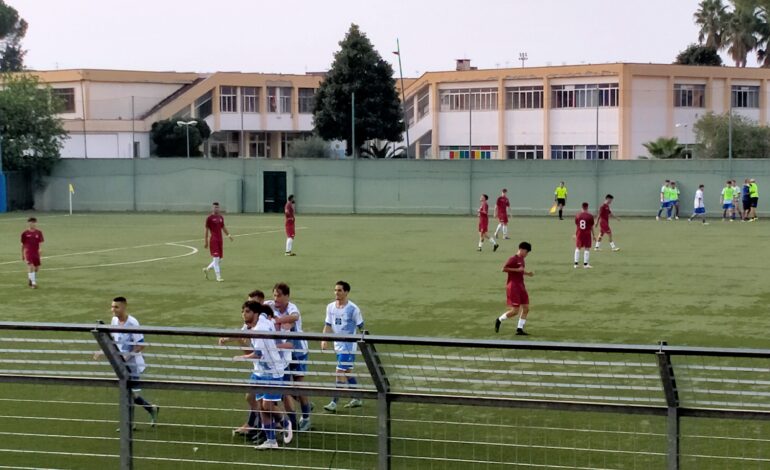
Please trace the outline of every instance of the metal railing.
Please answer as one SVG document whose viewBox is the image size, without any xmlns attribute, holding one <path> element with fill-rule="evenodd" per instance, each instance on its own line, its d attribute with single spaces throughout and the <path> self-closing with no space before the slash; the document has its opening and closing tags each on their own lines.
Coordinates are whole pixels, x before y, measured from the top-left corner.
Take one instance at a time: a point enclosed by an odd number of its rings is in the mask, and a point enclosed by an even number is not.
<svg viewBox="0 0 770 470">
<path fill-rule="evenodd" d="M 136 439 L 132 389 L 186 391 L 211 395 L 253 391 L 319 397 L 359 398 L 377 403 L 372 414 L 351 414 L 345 423 L 317 413 L 313 419 L 326 420 L 320 429 L 299 437 L 295 462 L 279 461 L 280 466 L 299 468 L 330 468 L 341 454 L 347 456 L 346 466 L 361 468 L 411 467 L 433 461 L 442 468 L 511 464 L 525 452 L 526 466 L 537 467 L 588 468 L 626 468 L 628 458 L 641 468 L 698 468 L 699 462 L 749 461 L 770 466 L 770 441 L 764 437 L 770 426 L 770 381 L 762 379 L 770 373 L 770 350 L 676 347 L 662 343 L 655 346 L 400 337 L 389 336 L 259 332 L 202 328 L 116 327 L 100 324 L 0 323 L 0 390 L 19 384 L 78 387 L 110 387 L 118 389 L 119 451 L 114 455 L 92 451 L 93 455 L 119 459 L 121 469 L 132 469 L 136 460 L 224 463 L 226 458 L 176 455 L 189 436 Z M 242 346 L 219 346 L 214 339 L 222 336 L 236 338 L 307 339 L 311 344 L 305 380 L 284 385 L 256 386 L 247 381 L 249 363 L 233 360 L 233 353 Z M 335 387 L 336 356 L 312 346 L 321 341 L 356 342 L 366 368 L 357 368 L 358 385 L 354 388 Z M 118 332 L 144 334 L 147 371 L 139 380 L 133 380 L 110 334 Z M 692 435 L 682 431 L 682 419 L 727 422 L 734 420 L 758 426 L 756 434 L 736 437 Z M 166 426 L 181 433 L 187 428 L 221 431 L 222 425 L 211 423 L 228 408 L 182 406 L 170 408 L 208 414 L 206 424 L 177 421 Z M 602 421 L 595 415 L 637 417 L 654 420 L 647 433 L 634 421 L 615 420 L 621 428 L 605 430 L 581 427 L 581 417 Z M 20 431 L 7 423 L 25 419 L 21 411 L 12 414 L 0 413 L 0 436 L 53 435 Z M 759 442 L 752 455 L 734 455 L 733 441 Z M 620 440 L 616 448 L 591 441 L 591 434 L 612 433 Z M 696 439 L 702 441 L 726 439 L 727 445 L 683 447 L 682 441 Z M 211 440 L 194 447 L 241 449 L 244 445 Z M 0 464 L 6 456 L 35 451 L 0 445 Z M 556 444 L 548 440 L 520 442 L 522 435 L 558 436 Z M 155 454 L 136 455 L 136 444 L 155 449 Z M 564 437 L 579 431 L 589 436 L 585 442 Z M 99 363 L 91 357 L 98 348 L 108 361 Z M 564 427 L 562 418 L 577 416 L 574 427 Z M 534 416 L 543 416 L 549 425 L 529 421 Z M 3 398 L 9 403 L 23 403 L 24 397 Z M 426 407 L 443 414 L 432 420 Z M 458 427 L 459 438 L 447 434 Z M 319 464 L 331 455 L 332 463 Z"/>
</svg>

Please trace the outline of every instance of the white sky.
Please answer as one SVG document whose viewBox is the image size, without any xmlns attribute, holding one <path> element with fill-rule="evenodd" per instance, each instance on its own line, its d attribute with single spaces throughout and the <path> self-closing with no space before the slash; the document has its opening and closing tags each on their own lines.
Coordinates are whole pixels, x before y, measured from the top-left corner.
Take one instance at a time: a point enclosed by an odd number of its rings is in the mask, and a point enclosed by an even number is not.
<svg viewBox="0 0 770 470">
<path fill-rule="evenodd" d="M 528 52 L 527 66 L 614 62 L 671 63 L 678 52 L 697 39 L 697 29 L 692 19 L 699 0 L 325 0 L 183 0 L 7 0 L 30 24 L 23 46 L 27 49 L 26 67 L 41 70 L 61 68 L 92 68 L 210 72 L 227 71 L 299 73 L 327 70 L 350 23 L 355 22 L 365 32 L 381 55 L 399 69 L 393 50 L 400 39 L 404 76 L 415 77 L 427 71 L 452 70 L 456 58 L 469 57 L 478 68 L 519 66 L 519 52 Z"/>
</svg>

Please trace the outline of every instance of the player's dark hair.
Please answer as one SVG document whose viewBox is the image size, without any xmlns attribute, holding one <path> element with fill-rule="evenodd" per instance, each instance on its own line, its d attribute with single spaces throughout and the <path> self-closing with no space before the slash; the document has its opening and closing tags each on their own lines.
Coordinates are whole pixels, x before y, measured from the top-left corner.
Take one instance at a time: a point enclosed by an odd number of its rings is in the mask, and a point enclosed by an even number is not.
<svg viewBox="0 0 770 470">
<path fill-rule="evenodd" d="M 507 193 L 507 188 L 503 188 L 502 191 L 503 193 Z"/>
<path fill-rule="evenodd" d="M 607 194 L 605 197 L 605 199 L 614 199 L 614 196 L 610 194 Z"/>
<path fill-rule="evenodd" d="M 518 248 L 527 250 L 527 252 L 531 252 L 532 251 L 532 247 L 530 243 L 525 241 L 524 241 L 519 244 Z"/>
<path fill-rule="evenodd" d="M 670 180 L 668 179 L 665 180 L 666 183 L 670 183 Z"/>
<path fill-rule="evenodd" d="M 216 202 L 216 201 L 211 204 L 214 206 L 219 206 L 219 202 Z"/>
<path fill-rule="evenodd" d="M 34 217 L 29 217 L 27 220 L 27 222 L 37 222 L 37 219 Z"/>
<path fill-rule="evenodd" d="M 257 289 L 248 293 L 248 297 L 251 298 L 260 298 L 264 300 L 265 296 L 264 292 L 258 289 Z"/>
<path fill-rule="evenodd" d="M 269 306 L 265 304 L 261 304 L 257 302 L 253 302 L 255 305 L 256 303 L 255 308 L 257 310 L 253 310 L 258 314 L 260 314 L 264 313 L 268 318 L 272 318 L 274 316 L 274 312 L 272 308 Z"/>
<path fill-rule="evenodd" d="M 338 285 L 342 287 L 343 291 L 348 292 L 350 292 L 351 289 L 350 284 L 345 281 L 340 280 L 334 285 Z"/>
<path fill-rule="evenodd" d="M 125 304 L 127 303 L 127 299 L 126 298 L 122 296 L 118 296 L 113 299 L 113 302 L 117 302 Z"/>
<path fill-rule="evenodd" d="M 288 196 L 288 201 L 289 201 L 293 202 L 294 200 L 294 195 L 292 194 Z"/>
<path fill-rule="evenodd" d="M 258 308 L 262 306 L 262 304 L 261 303 L 254 301 L 247 301 L 243 303 L 242 308 L 248 309 L 250 311 L 254 313 L 260 313 Z"/>
<path fill-rule="evenodd" d="M 488 200 L 488 195 L 486 194 L 482 194 L 483 198 L 486 200 Z"/>
<path fill-rule="evenodd" d="M 278 291 L 283 295 L 290 295 L 290 288 L 286 283 L 280 282 L 282 283 L 276 283 L 273 288 L 273 291 Z"/>
<path fill-rule="evenodd" d="M 581 205 L 582 208 L 584 209 L 588 209 L 589 205 L 589 203 L 587 202 L 583 202 Z"/>
</svg>

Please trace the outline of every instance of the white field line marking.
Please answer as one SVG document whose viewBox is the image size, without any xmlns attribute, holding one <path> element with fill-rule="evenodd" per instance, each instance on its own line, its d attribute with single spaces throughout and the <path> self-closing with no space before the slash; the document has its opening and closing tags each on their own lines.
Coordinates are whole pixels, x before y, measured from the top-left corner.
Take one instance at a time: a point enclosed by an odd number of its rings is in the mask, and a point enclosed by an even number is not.
<svg viewBox="0 0 770 470">
<path fill-rule="evenodd" d="M 88 214 L 74 214 L 71 216 L 68 214 L 63 214 L 61 215 L 41 215 L 40 218 L 49 219 L 53 218 L 70 217 L 86 217 Z M 30 215 L 30 216 L 24 217 L 4 218 L 0 218 L 0 222 L 11 221 L 22 221 L 26 222 L 29 217 L 32 217 L 36 215 Z"/>
<path fill-rule="evenodd" d="M 170 244 L 180 243 L 201 242 L 203 239 L 187 239 L 189 240 L 184 240 L 169 242 L 123 247 L 112 248 L 89 251 L 54 255 L 41 257 L 42 260 L 65 257 L 102 253 L 126 250 L 162 246 Z M 233 235 L 234 238 L 238 237 L 242 237 L 262 234 L 277 233 L 283 231 L 280 229 L 273 230 Z M 10 261 L 0 262 L 0 265 L 5 265 L 24 262 L 20 260 L 16 260 L 14 261 Z M 299 227 L 296 229 L 305 229 L 305 227 Z M 45 270 L 49 271 L 52 269 L 47 269 Z"/>
</svg>

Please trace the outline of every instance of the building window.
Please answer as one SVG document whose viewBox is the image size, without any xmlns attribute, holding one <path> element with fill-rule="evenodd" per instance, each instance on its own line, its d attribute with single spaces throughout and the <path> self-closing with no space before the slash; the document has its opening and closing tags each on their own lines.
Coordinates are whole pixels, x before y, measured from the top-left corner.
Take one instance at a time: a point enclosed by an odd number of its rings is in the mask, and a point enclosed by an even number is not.
<svg viewBox="0 0 770 470">
<path fill-rule="evenodd" d="M 259 88 L 253 87 L 241 87 L 242 101 L 242 108 L 244 113 L 258 113 L 259 111 L 258 102 L 259 104 Z"/>
<path fill-rule="evenodd" d="M 204 119 L 212 114 L 212 91 L 210 91 L 196 99 L 194 107 L 195 111 L 194 116 L 200 119 Z"/>
<path fill-rule="evenodd" d="M 684 107 L 705 108 L 705 85 L 699 84 L 674 84 L 674 107 Z"/>
<path fill-rule="evenodd" d="M 220 112 L 237 112 L 237 87 L 231 86 L 220 86 Z"/>
<path fill-rule="evenodd" d="M 316 90 L 312 88 L 298 88 L 298 112 L 301 114 L 312 114 L 314 108 L 315 96 Z"/>
<path fill-rule="evenodd" d="M 249 157 L 257 157 L 264 158 L 269 157 L 269 148 L 267 136 L 266 132 L 250 132 L 248 135 Z"/>
<path fill-rule="evenodd" d="M 210 153 L 212 157 L 229 158 L 239 157 L 240 153 L 240 136 L 238 131 L 220 131 L 218 132 L 212 133 L 209 139 Z"/>
<path fill-rule="evenodd" d="M 283 132 L 281 134 L 281 151 L 282 149 L 281 157 L 288 157 L 292 156 L 289 153 L 291 147 L 291 143 L 296 140 L 301 140 L 306 139 L 312 136 L 312 132 L 295 132 L 291 133 Z"/>
<path fill-rule="evenodd" d="M 520 145 L 516 146 L 506 146 L 506 155 L 507 159 L 515 159 L 526 160 L 543 159 L 543 145 Z"/>
<path fill-rule="evenodd" d="M 506 97 L 506 109 L 539 109 L 543 107 L 543 86 L 523 86 L 519 87 L 508 87 L 505 89 Z"/>
<path fill-rule="evenodd" d="M 280 90 L 279 108 L 280 110 L 279 112 L 283 114 L 291 114 L 292 87 L 281 87 Z"/>
<path fill-rule="evenodd" d="M 732 86 L 732 108 L 759 108 L 759 86 Z"/>
<path fill-rule="evenodd" d="M 617 159 L 618 146 L 616 145 L 552 145 L 551 148 L 551 159 L 554 160 L 604 160 Z"/>
<path fill-rule="evenodd" d="M 273 113 L 277 112 L 278 94 L 278 87 L 267 87 L 267 113 Z"/>
<path fill-rule="evenodd" d="M 473 159 L 482 160 L 496 159 L 497 157 L 498 150 L 497 146 L 473 146 L 470 152 L 468 146 L 440 146 L 439 151 L 439 159 L 468 159 L 471 154 Z"/>
<path fill-rule="evenodd" d="M 75 88 L 55 88 L 51 90 L 53 95 L 58 101 L 58 113 L 73 113 L 76 111 L 75 102 Z"/>
<path fill-rule="evenodd" d="M 405 119 L 407 123 L 407 127 L 411 127 L 415 122 L 415 108 L 414 99 L 410 98 L 406 100 L 406 105 L 404 109 Z"/>
<path fill-rule="evenodd" d="M 497 110 L 497 88 L 474 88 L 472 89 L 457 89 L 441 90 L 440 95 L 441 111 L 467 111 L 470 107 L 474 110 Z"/>
<path fill-rule="evenodd" d="M 584 108 L 605 107 L 618 107 L 618 85 L 615 83 L 604 83 L 602 84 L 562 85 L 552 85 L 552 108 Z"/>
<path fill-rule="evenodd" d="M 423 90 L 418 93 L 417 104 L 417 118 L 418 122 L 422 118 L 429 113 L 429 87 L 425 87 Z"/>
</svg>

